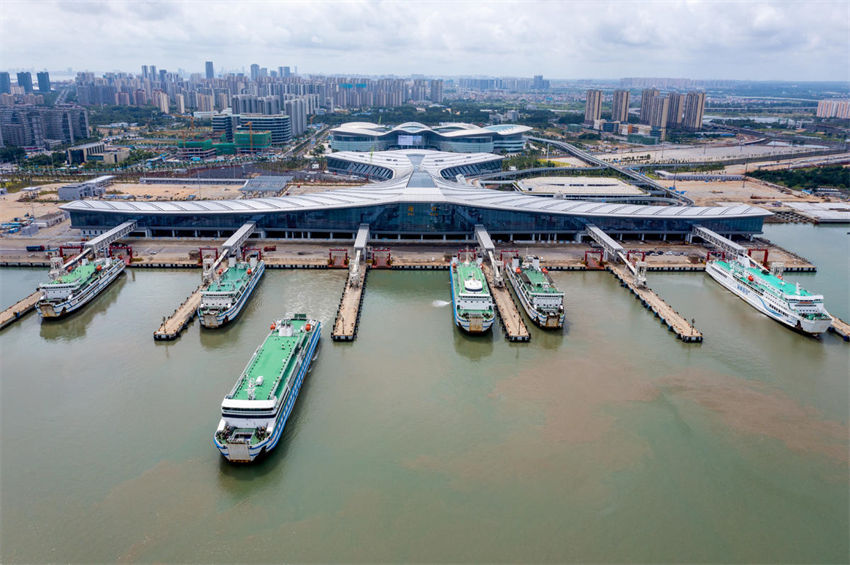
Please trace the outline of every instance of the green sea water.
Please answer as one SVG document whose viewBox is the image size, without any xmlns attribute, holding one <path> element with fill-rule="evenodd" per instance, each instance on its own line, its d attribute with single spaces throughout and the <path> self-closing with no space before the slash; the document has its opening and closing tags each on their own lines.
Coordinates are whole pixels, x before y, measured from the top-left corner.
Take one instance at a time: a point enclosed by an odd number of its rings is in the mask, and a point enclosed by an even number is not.
<svg viewBox="0 0 850 565">
<path fill-rule="evenodd" d="M 41 323 L 34 314 L 0 332 L 0 562 L 17 562 L 685 562 L 846 562 L 848 558 L 848 446 L 850 346 L 830 334 L 818 340 L 801 336 L 764 317 L 702 273 L 649 275 L 649 284 L 705 333 L 704 344 L 681 344 L 607 272 L 551 273 L 567 297 L 567 329 L 556 334 L 533 329 L 530 344 L 509 344 L 498 330 L 485 337 L 468 337 L 452 326 L 448 272 L 371 272 L 356 342 L 332 343 L 329 332 L 346 273 L 339 271 L 268 271 L 239 320 L 223 330 L 202 330 L 196 320 L 176 342 L 155 343 L 151 334 L 198 283 L 199 271 L 130 270 L 81 313 L 56 323 Z M 268 330 L 269 321 L 288 312 L 305 312 L 324 321 L 323 342 L 280 444 L 268 458 L 250 467 L 226 464 L 212 443 L 221 401 Z M 818 264 L 819 273 L 786 277 L 826 296 L 829 311 L 850 320 L 847 228 L 769 225 L 766 236 Z M 47 272 L 5 268 L 0 271 L 0 298 L 5 306 L 30 292 Z"/>
</svg>

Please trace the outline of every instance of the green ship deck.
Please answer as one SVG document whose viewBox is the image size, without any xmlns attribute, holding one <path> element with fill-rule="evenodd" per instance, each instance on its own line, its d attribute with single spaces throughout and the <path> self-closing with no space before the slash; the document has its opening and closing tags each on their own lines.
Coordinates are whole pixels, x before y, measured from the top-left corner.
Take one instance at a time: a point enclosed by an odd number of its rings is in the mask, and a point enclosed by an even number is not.
<svg viewBox="0 0 850 565">
<path fill-rule="evenodd" d="M 87 281 L 93 277 L 96 271 L 96 265 L 90 262 L 88 263 L 79 265 L 73 269 L 70 273 L 65 274 L 52 281 L 53 284 L 61 284 L 82 283 Z"/>
<path fill-rule="evenodd" d="M 277 331 L 270 333 L 249 364 L 231 398 L 239 400 L 249 400 L 249 381 L 255 381 L 258 377 L 263 376 L 263 384 L 254 388 L 254 400 L 270 400 L 285 388 L 287 382 L 295 372 L 296 345 L 303 340 L 306 344 L 307 338 L 316 329 L 311 327 L 311 333 L 304 330 L 307 320 L 290 320 L 293 329 L 292 336 L 280 336 Z M 283 376 L 278 382 L 278 376 L 283 372 Z"/>
<path fill-rule="evenodd" d="M 456 264 L 456 270 L 454 274 L 454 290 L 456 298 L 460 299 L 465 296 L 472 297 L 485 297 L 490 298 L 492 303 L 492 297 L 484 274 L 480 267 L 475 263 L 462 263 L 460 262 Z M 471 278 L 478 281 L 482 284 L 482 291 L 478 292 L 471 292 L 466 290 L 463 282 Z M 493 309 L 492 307 L 485 309 L 476 309 L 460 308 L 464 313 L 479 313 L 493 315 Z"/>
<path fill-rule="evenodd" d="M 758 281 L 767 286 L 771 287 L 783 295 L 800 296 L 812 296 L 809 292 L 802 288 L 798 289 L 796 284 L 781 279 L 774 275 L 769 273 L 765 273 L 757 268 L 747 267 L 742 269 L 752 275 Z M 716 263 L 726 270 L 732 271 L 733 267 L 727 261 L 718 260 Z"/>
<path fill-rule="evenodd" d="M 534 293 L 561 294 L 563 293 L 557 289 L 546 274 L 539 270 L 532 268 L 522 268 L 521 271 L 528 278 L 529 284 L 526 285 L 529 291 Z M 525 283 L 521 277 L 520 278 L 521 282 Z"/>
<path fill-rule="evenodd" d="M 234 292 L 247 282 L 250 277 L 247 272 L 250 268 L 248 264 L 244 263 L 232 267 L 228 267 L 217 280 L 211 283 L 204 292 Z"/>
</svg>

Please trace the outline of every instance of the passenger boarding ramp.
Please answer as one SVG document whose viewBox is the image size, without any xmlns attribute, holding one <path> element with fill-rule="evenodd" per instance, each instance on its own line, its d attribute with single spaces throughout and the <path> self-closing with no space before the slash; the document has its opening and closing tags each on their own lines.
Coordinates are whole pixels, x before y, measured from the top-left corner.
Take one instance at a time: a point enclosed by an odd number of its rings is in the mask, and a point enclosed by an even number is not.
<svg viewBox="0 0 850 565">
<path fill-rule="evenodd" d="M 706 242 L 724 252 L 734 256 L 746 255 L 748 251 L 742 246 L 737 244 L 731 240 L 705 227 L 697 225 L 693 227 L 692 232 L 688 237 L 690 243 L 694 236 L 700 237 Z"/>
<path fill-rule="evenodd" d="M 494 277 L 494 281 L 495 286 L 500 287 L 504 286 L 504 281 L 502 269 L 502 262 L 495 259 L 495 247 L 489 234 L 484 226 L 480 224 L 475 224 L 474 229 L 475 237 L 481 249 L 487 256 L 493 268 Z"/>
<path fill-rule="evenodd" d="M 602 230 L 594 225 L 586 225 L 587 234 L 603 248 L 603 260 L 610 260 L 614 262 L 618 260 L 622 261 L 634 277 L 636 286 L 645 286 L 646 282 L 646 263 L 642 261 L 638 261 L 635 265 L 630 261 L 625 250 L 621 245 Z"/>
<path fill-rule="evenodd" d="M 360 286 L 362 278 L 361 275 L 361 263 L 366 255 L 366 248 L 369 237 L 369 224 L 360 224 L 358 230 L 355 240 L 354 247 L 354 260 L 350 263 L 349 274 L 349 284 L 353 286 Z"/>
<path fill-rule="evenodd" d="M 66 270 L 74 265 L 91 252 L 95 256 L 102 255 L 106 255 L 110 245 L 116 241 L 124 237 L 133 231 L 136 227 L 137 223 L 134 219 L 123 223 L 84 243 L 82 252 L 78 255 L 67 262 L 62 266 Z"/>
<path fill-rule="evenodd" d="M 249 237 L 254 233 L 256 226 L 256 222 L 247 222 L 242 226 L 229 238 L 222 244 L 222 252 L 212 264 L 204 265 L 203 276 L 205 280 L 210 279 L 220 265 L 230 257 L 237 254 Z"/>
</svg>

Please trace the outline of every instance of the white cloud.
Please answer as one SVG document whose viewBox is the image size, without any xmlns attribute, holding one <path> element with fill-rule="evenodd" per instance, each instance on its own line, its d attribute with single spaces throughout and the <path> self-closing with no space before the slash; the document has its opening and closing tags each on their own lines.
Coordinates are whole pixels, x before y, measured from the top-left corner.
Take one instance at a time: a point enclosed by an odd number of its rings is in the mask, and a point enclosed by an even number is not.
<svg viewBox="0 0 850 565">
<path fill-rule="evenodd" d="M 383 1 L 291 2 L 209 2 L 200 0 L 179 2 L 111 1 L 55 1 L 5 0 L 0 16 L 0 68 L 135 70 L 142 64 L 154 64 L 160 68 L 202 71 L 203 61 L 211 58 L 219 69 L 242 69 L 255 62 L 265 66 L 298 65 L 300 72 L 370 74 L 393 73 L 520 75 L 542 74 L 554 78 L 641 76 L 685 76 L 695 78 L 850 80 L 850 3 L 845 0 L 805 2 L 643 1 L 579 2 L 536 1 L 424 2 Z"/>
</svg>

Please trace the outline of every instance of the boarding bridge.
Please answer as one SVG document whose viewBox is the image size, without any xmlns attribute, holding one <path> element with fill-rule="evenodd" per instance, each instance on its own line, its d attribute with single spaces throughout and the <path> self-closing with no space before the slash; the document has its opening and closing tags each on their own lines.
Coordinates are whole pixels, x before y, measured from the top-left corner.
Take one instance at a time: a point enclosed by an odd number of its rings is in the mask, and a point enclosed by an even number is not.
<svg viewBox="0 0 850 565">
<path fill-rule="evenodd" d="M 66 270 L 74 265 L 91 252 L 95 257 L 99 255 L 106 255 L 106 253 L 112 243 L 124 237 L 135 229 L 137 224 L 135 220 L 131 220 L 123 223 L 109 230 L 85 243 L 81 253 L 67 262 L 62 267 Z"/>
<path fill-rule="evenodd" d="M 739 245 L 727 238 L 709 229 L 702 226 L 697 225 L 693 227 L 692 233 L 688 237 L 689 243 L 696 236 L 702 238 L 705 242 L 710 244 L 718 249 L 734 256 L 746 255 L 747 251 L 743 246 Z"/>
<path fill-rule="evenodd" d="M 370 233 L 368 224 L 360 224 L 355 240 L 354 247 L 354 259 L 350 262 L 349 269 L 349 285 L 358 287 L 362 284 L 361 269 L 361 261 L 365 256 L 366 248 Z"/>
<path fill-rule="evenodd" d="M 493 268 L 494 276 L 494 282 L 495 286 L 500 287 L 504 286 L 504 281 L 502 269 L 502 262 L 495 259 L 495 247 L 485 227 L 478 223 L 474 228 L 475 237 L 480 247 L 488 257 Z"/>
<path fill-rule="evenodd" d="M 248 222 L 242 226 L 229 238 L 222 244 L 222 252 L 214 262 L 209 264 L 204 265 L 203 273 L 204 281 L 209 280 L 216 271 L 220 265 L 230 257 L 238 253 L 245 241 L 254 233 L 256 226 L 256 222 Z"/>
<path fill-rule="evenodd" d="M 628 258 L 624 248 L 616 241 L 595 225 L 586 225 L 587 234 L 603 248 L 603 260 L 622 261 L 634 276 L 635 284 L 642 287 L 646 285 L 646 263 L 643 261 L 639 261 L 634 265 Z"/>
</svg>

